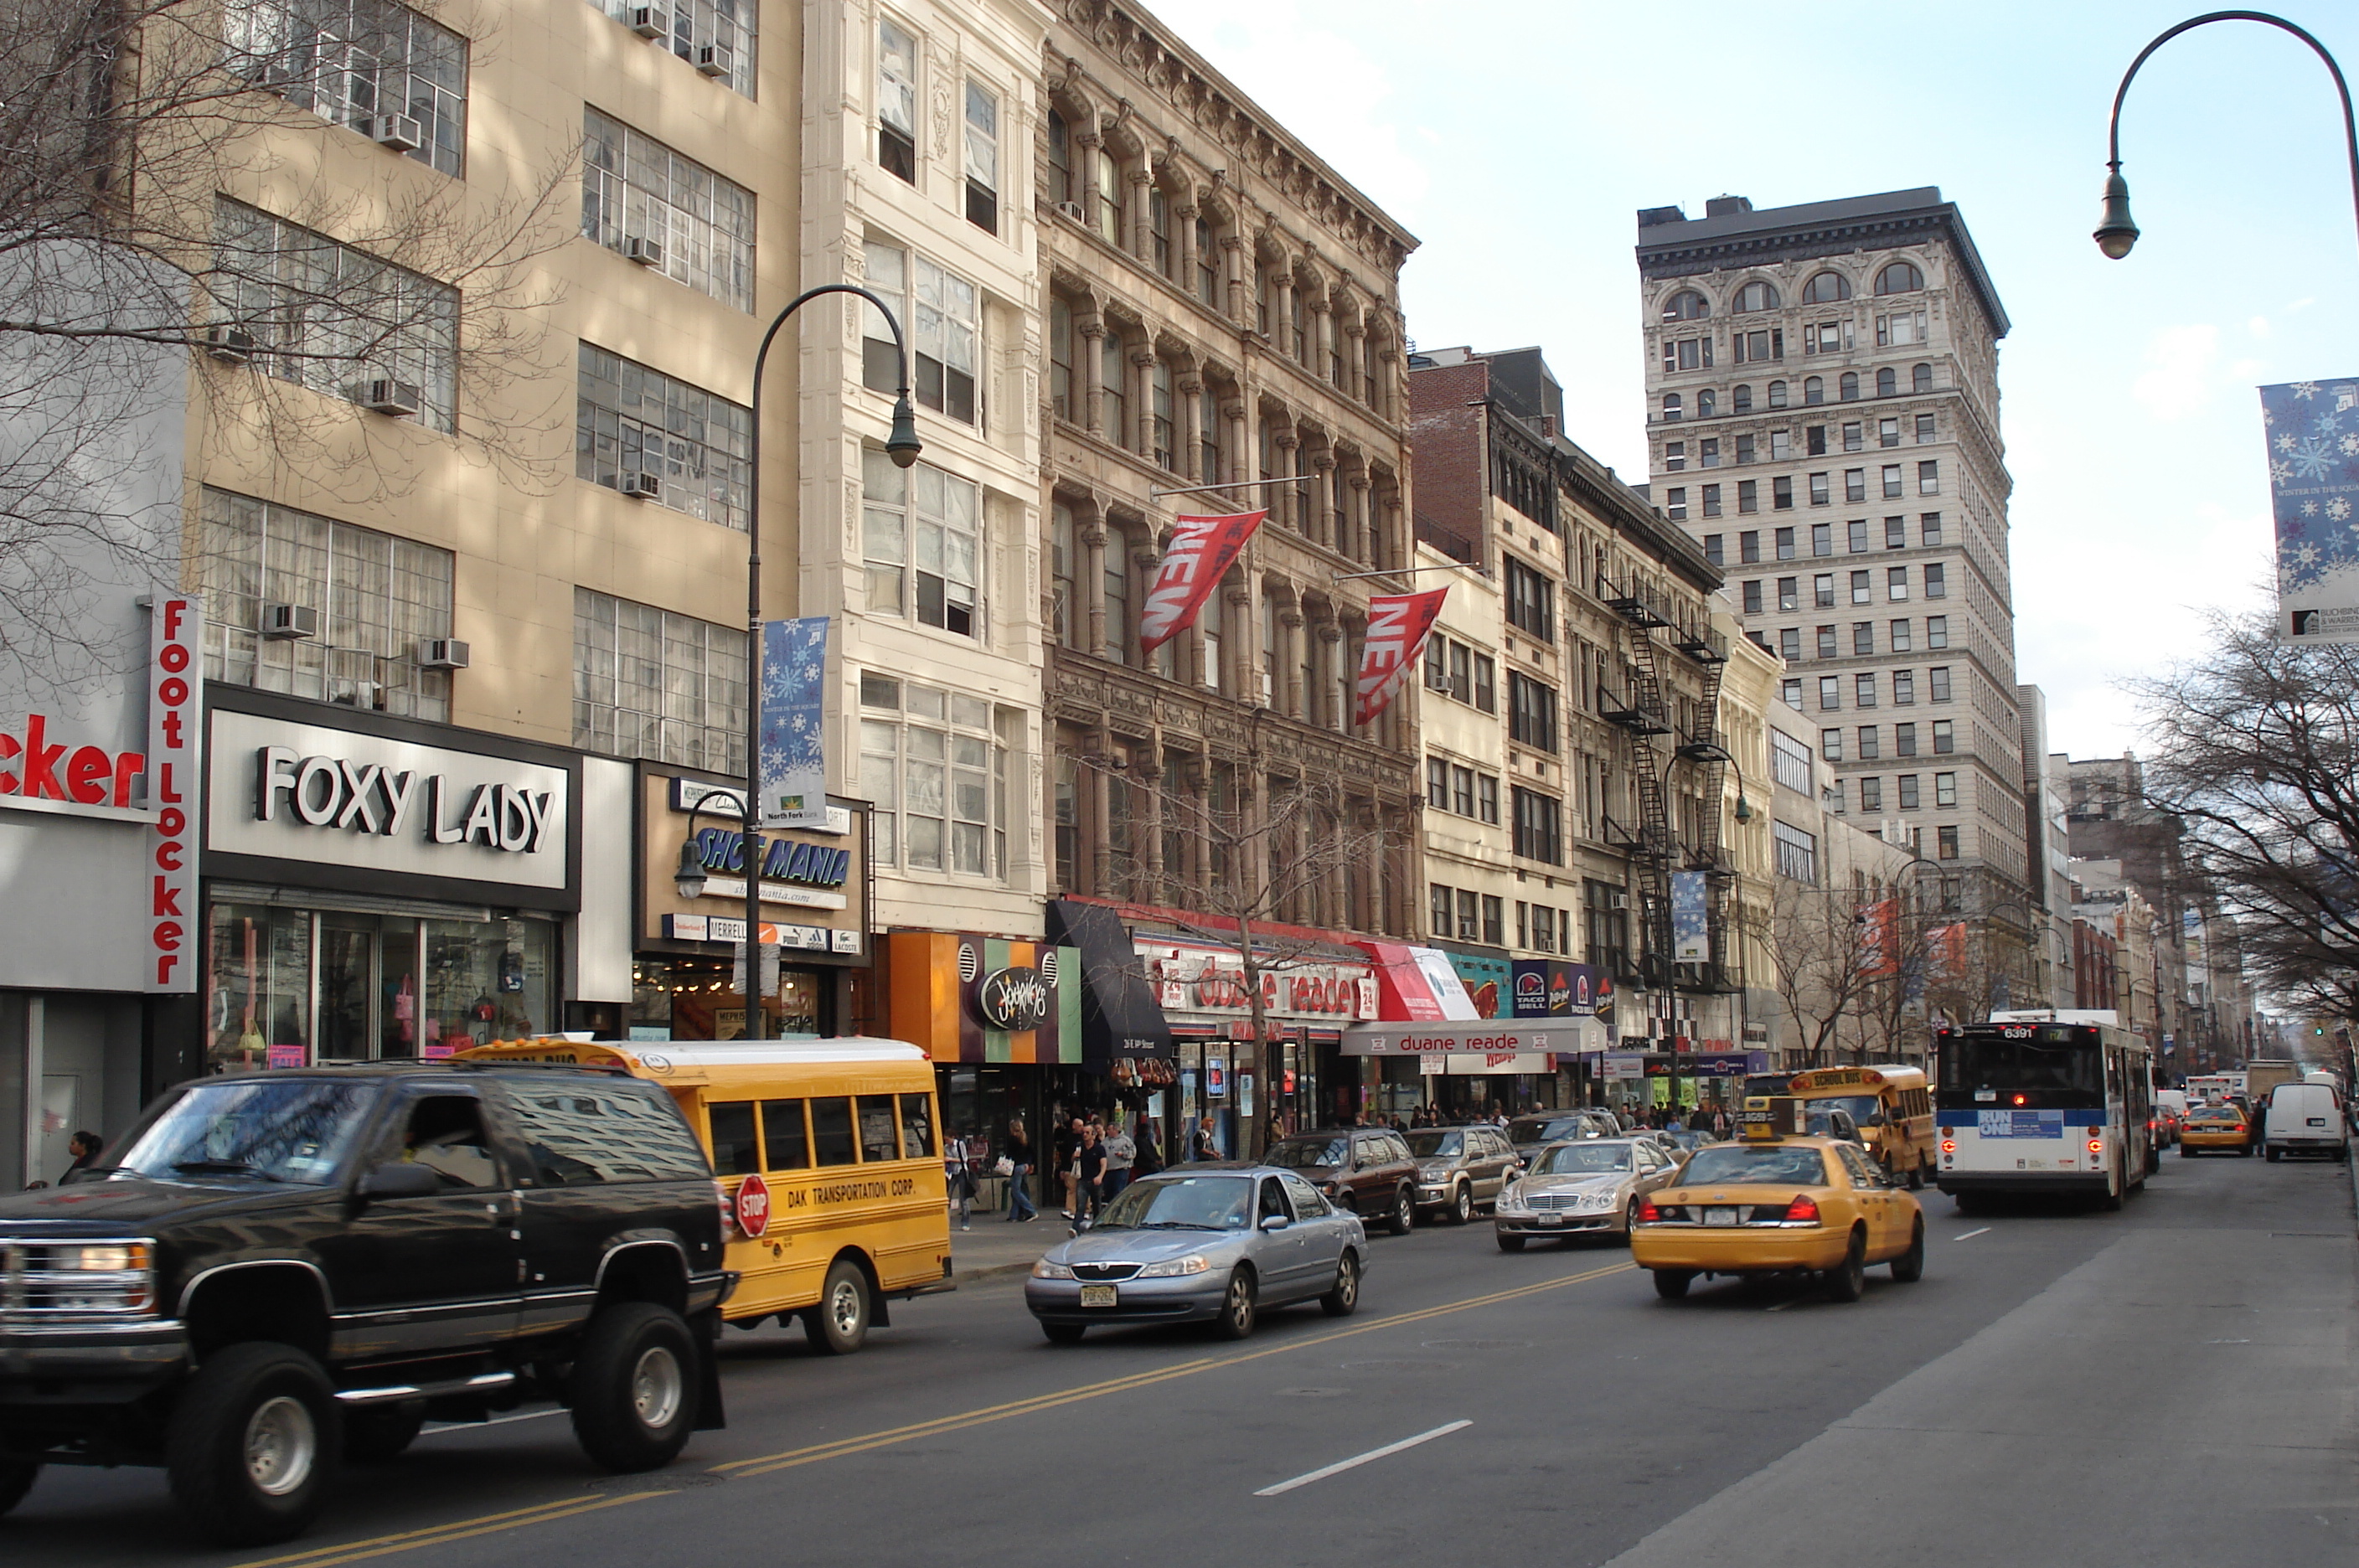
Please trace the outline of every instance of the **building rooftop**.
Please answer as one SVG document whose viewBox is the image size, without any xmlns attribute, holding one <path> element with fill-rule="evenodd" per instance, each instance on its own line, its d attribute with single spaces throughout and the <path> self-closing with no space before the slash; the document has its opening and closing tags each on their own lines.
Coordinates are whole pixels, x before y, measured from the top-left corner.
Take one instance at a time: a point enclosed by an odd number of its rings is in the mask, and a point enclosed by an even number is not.
<svg viewBox="0 0 2359 1568">
<path fill-rule="evenodd" d="M 1944 201 L 1938 187 L 1926 187 L 1758 210 L 1741 195 L 1712 198 L 1704 217 L 1690 220 L 1679 206 L 1643 209 L 1637 214 L 1637 260 L 1645 276 L 1671 276 L 1745 265 L 1746 256 L 1799 247 L 1806 254 L 1832 255 L 1894 242 L 1913 229 L 1944 229 L 1998 339 L 2006 336 L 2011 325 L 1956 205 Z"/>
</svg>

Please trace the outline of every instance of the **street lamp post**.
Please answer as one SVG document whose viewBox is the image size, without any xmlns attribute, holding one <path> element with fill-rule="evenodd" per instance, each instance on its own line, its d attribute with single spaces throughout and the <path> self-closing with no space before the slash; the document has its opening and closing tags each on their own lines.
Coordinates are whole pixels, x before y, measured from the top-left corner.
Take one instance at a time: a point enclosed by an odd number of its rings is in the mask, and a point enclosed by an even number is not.
<svg viewBox="0 0 2359 1568">
<path fill-rule="evenodd" d="M 2148 57 L 2171 38 L 2201 26 L 2223 21 L 2251 21 L 2277 27 L 2298 38 L 2316 53 L 2331 72 L 2340 96 L 2352 175 L 2354 217 L 2359 219 L 2359 124 L 2354 124 L 2352 94 L 2338 64 L 2323 45 L 2307 30 L 2279 16 L 2254 11 L 2234 10 L 2211 13 L 2183 21 L 2159 34 L 2139 52 L 2123 77 L 2114 99 L 2109 121 L 2108 175 L 2105 182 L 2100 224 L 2092 236 L 2106 257 L 2118 260 L 2127 256 L 2140 234 L 2130 214 L 2128 191 L 2120 169 L 2119 124 L 2123 103 L 2132 81 Z"/>
<path fill-rule="evenodd" d="M 763 385 L 766 359 L 774 341 L 789 319 L 807 302 L 828 294 L 850 294 L 866 300 L 883 316 L 894 337 L 898 368 L 896 399 L 885 450 L 897 467 L 911 467 L 923 448 L 915 430 L 907 345 L 902 325 L 885 301 L 863 287 L 841 283 L 821 285 L 802 292 L 778 313 L 761 338 L 754 365 L 750 408 L 747 586 L 747 713 L 743 861 L 745 877 L 745 1026 L 742 1039 L 753 1040 L 766 1037 L 766 1020 L 761 1008 L 759 952 L 761 873 L 765 844 L 761 837 L 760 754 L 762 675 L 761 526 L 760 499 Z M 684 887 L 690 879 L 686 848 L 679 880 Z"/>
</svg>

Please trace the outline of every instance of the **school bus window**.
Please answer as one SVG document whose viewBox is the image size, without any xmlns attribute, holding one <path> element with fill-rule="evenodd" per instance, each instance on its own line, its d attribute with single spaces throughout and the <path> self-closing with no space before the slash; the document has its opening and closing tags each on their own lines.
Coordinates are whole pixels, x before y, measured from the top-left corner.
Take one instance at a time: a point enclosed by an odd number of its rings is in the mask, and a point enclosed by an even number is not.
<svg viewBox="0 0 2359 1568">
<path fill-rule="evenodd" d="M 905 1157 L 913 1159 L 931 1156 L 936 1153 L 932 1117 L 931 1096 L 920 1094 L 905 1094 L 898 1096 L 903 1143 Z"/>
<path fill-rule="evenodd" d="M 868 1162 L 890 1161 L 900 1158 L 895 1116 L 893 1095 L 862 1095 L 857 1098 L 862 1160 Z"/>
<path fill-rule="evenodd" d="M 815 1097 L 810 1101 L 814 1153 L 821 1167 L 855 1164 L 851 1101 L 847 1096 Z"/>
<path fill-rule="evenodd" d="M 761 1103 L 761 1116 L 766 1159 L 764 1169 L 771 1171 L 802 1170 L 810 1167 L 810 1154 L 804 1116 L 804 1103 L 801 1099 L 767 1100 Z"/>
<path fill-rule="evenodd" d="M 761 1169 L 755 1136 L 755 1106 L 751 1101 L 714 1103 L 708 1109 L 713 1170 L 722 1176 L 752 1174 Z"/>
</svg>

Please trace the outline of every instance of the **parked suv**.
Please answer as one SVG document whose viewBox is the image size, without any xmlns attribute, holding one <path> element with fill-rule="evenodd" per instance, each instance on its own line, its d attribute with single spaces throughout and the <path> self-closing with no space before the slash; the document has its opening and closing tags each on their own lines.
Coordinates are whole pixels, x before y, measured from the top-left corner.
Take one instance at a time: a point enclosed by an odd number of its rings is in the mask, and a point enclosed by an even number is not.
<svg viewBox="0 0 2359 1568">
<path fill-rule="evenodd" d="M 1520 1161 L 1503 1131 L 1485 1126 L 1412 1129 L 1404 1137 L 1419 1168 L 1417 1202 L 1420 1213 L 1437 1214 L 1461 1225 L 1470 1222 L 1477 1208 L 1494 1205 L 1501 1190 L 1520 1170 Z"/>
<path fill-rule="evenodd" d="M 169 1091 L 92 1169 L 60 1188 L 0 1200 L 0 1513 L 21 1500 L 44 1464 L 162 1465 L 180 1506 L 212 1541 L 245 1546 L 289 1539 L 313 1521 L 341 1462 L 383 1460 L 404 1449 L 426 1420 L 476 1421 L 534 1398 L 561 1401 L 588 1455 L 614 1472 L 658 1468 L 723 1417 L 711 1344 L 732 1279 L 723 1269 L 723 1217 L 708 1160 L 671 1098 L 654 1083 L 577 1068 L 382 1063 L 199 1079 Z"/>
<path fill-rule="evenodd" d="M 1400 1134 L 1383 1128 L 1342 1128 L 1294 1134 L 1272 1145 L 1265 1163 L 1299 1172 L 1343 1209 L 1362 1215 L 1369 1224 L 1385 1223 L 1395 1235 L 1407 1235 L 1413 1225 L 1417 1205 L 1418 1165 Z"/>
</svg>

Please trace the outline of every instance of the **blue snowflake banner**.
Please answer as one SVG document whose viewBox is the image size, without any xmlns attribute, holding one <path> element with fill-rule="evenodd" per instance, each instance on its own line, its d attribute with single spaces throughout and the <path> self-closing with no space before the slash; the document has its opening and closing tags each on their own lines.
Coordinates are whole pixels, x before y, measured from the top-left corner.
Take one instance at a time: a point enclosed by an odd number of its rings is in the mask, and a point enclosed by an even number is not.
<svg viewBox="0 0 2359 1568">
<path fill-rule="evenodd" d="M 1711 958 L 1708 916 L 1707 874 L 1698 871 L 1675 872 L 1671 878 L 1671 913 L 1676 963 L 1709 963 Z"/>
<path fill-rule="evenodd" d="M 763 622 L 758 672 L 760 701 L 759 801 L 763 828 L 823 827 L 826 822 L 824 674 L 829 627 L 827 616 Z"/>
<path fill-rule="evenodd" d="M 2359 381 L 2302 381 L 2259 387 L 2266 430 L 2276 538 L 2280 609 L 2277 633 L 2280 640 L 2298 643 L 2359 642 Z"/>
</svg>

